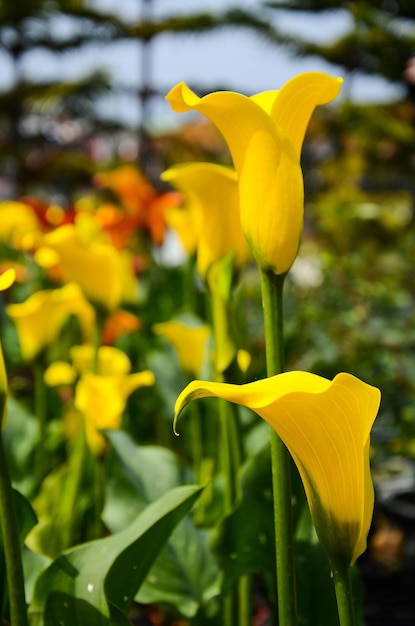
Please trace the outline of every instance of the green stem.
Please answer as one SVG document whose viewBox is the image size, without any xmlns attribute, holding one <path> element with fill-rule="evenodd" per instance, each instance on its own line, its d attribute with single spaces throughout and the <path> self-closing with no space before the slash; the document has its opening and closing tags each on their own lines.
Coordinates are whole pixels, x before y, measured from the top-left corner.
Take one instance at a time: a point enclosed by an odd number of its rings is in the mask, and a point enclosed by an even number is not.
<svg viewBox="0 0 415 626">
<path fill-rule="evenodd" d="M 294 547 L 291 512 L 290 456 L 285 446 L 275 431 L 271 429 L 271 450 L 276 550 L 276 560 L 279 626 L 295 626 L 297 622 L 294 553 Z M 267 373 L 268 377 L 284 372 L 283 309 L 283 297 L 284 275 L 276 275 L 272 272 L 261 270 L 261 284 L 265 333 Z"/>
<path fill-rule="evenodd" d="M 3 543 L 8 589 L 10 613 L 10 621 L 13 626 L 28 626 L 27 612 L 25 595 L 23 569 L 14 502 L 11 481 L 5 455 L 2 435 L 0 430 L 0 525 L 3 539 Z"/>
<path fill-rule="evenodd" d="M 338 611 L 339 614 L 340 626 L 356 626 L 350 575 L 350 568 L 347 566 L 343 568 L 333 568 L 333 574 Z"/>
<path fill-rule="evenodd" d="M 201 467 L 203 459 L 203 443 L 201 417 L 199 411 L 199 407 L 196 402 L 189 406 L 190 416 L 189 424 L 190 438 L 190 453 L 196 482 L 200 482 Z"/>
<path fill-rule="evenodd" d="M 34 412 L 37 419 L 38 428 L 37 437 L 35 470 L 36 478 L 35 490 L 39 487 L 44 477 L 48 473 L 47 460 L 47 455 L 45 452 L 45 443 L 47 435 L 47 409 L 46 388 L 43 376 L 44 372 L 43 359 L 39 358 L 33 363 L 34 385 Z"/>
<path fill-rule="evenodd" d="M 67 482 L 64 493 L 61 511 L 61 521 L 62 527 L 60 535 L 61 544 L 59 547 L 59 552 L 69 547 L 75 542 L 78 529 L 77 503 L 81 492 L 82 481 L 85 471 L 87 456 L 89 452 L 86 440 L 84 424 L 82 424 L 78 438 L 73 447 L 69 464 Z"/>
<path fill-rule="evenodd" d="M 253 578 L 249 574 L 241 577 L 239 581 L 238 594 L 239 605 L 238 606 L 238 618 L 239 616 L 238 626 L 251 626 L 253 617 Z"/>
<path fill-rule="evenodd" d="M 238 457 L 231 448 L 234 443 L 234 437 L 231 436 L 230 421 L 233 417 L 229 404 L 223 400 L 219 399 L 220 440 L 219 445 L 221 469 L 224 481 L 223 498 L 223 516 L 229 515 L 235 503 L 237 490 L 237 468 L 233 461 Z M 232 353 L 233 347 L 229 334 L 227 302 L 215 288 L 210 288 L 212 324 L 214 343 L 214 374 L 216 382 L 223 382 L 223 371 L 229 364 L 229 357 Z M 235 590 L 231 590 L 223 599 L 223 609 L 222 616 L 223 626 L 233 626 L 236 622 L 237 607 Z"/>
</svg>

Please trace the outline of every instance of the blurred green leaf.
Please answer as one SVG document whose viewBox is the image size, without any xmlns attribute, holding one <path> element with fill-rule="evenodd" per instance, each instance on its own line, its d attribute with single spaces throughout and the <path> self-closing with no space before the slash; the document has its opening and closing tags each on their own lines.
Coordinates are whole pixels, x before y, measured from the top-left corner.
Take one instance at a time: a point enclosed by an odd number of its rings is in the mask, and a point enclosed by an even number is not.
<svg viewBox="0 0 415 626">
<path fill-rule="evenodd" d="M 37 439 L 38 427 L 36 418 L 20 404 L 12 398 L 8 398 L 7 413 L 8 416 L 6 426 L 3 432 L 4 442 L 10 472 L 14 486 L 25 495 L 31 492 L 36 480 L 33 470 L 33 455 L 36 447 Z"/>
<path fill-rule="evenodd" d="M 13 489 L 14 502 L 16 517 L 16 521 L 19 533 L 19 538 L 22 549 L 23 548 L 25 538 L 32 528 L 36 525 L 37 521 L 36 515 L 27 499 L 17 491 Z M 4 607 L 6 602 L 7 594 L 7 584 L 4 561 L 3 546 L 3 539 L 0 528 L 0 607 Z"/>
<path fill-rule="evenodd" d="M 81 545 L 62 554 L 43 572 L 37 582 L 30 611 L 32 626 L 55 626 L 59 624 L 63 626 L 106 626 L 125 625 L 129 623 L 125 615 L 132 603 L 135 595 L 155 558 L 176 525 L 190 510 L 202 491 L 201 487 L 185 486 L 171 490 L 155 502 L 147 507 L 131 525 L 121 532 L 108 537 Z"/>
<path fill-rule="evenodd" d="M 157 558 L 135 599 L 144 604 L 166 603 L 175 607 L 185 616 L 192 617 L 213 598 L 219 594 L 219 571 L 207 544 L 207 534 L 199 531 L 189 519 L 184 519 L 172 534 L 168 543 Z M 190 478 L 190 472 L 170 450 L 156 446 L 136 446 L 127 434 L 120 431 L 108 431 L 107 435 L 111 441 L 115 456 L 113 463 L 104 512 L 104 520 L 111 530 L 119 530 L 127 524 L 133 515 L 139 512 L 144 506 Z"/>
</svg>

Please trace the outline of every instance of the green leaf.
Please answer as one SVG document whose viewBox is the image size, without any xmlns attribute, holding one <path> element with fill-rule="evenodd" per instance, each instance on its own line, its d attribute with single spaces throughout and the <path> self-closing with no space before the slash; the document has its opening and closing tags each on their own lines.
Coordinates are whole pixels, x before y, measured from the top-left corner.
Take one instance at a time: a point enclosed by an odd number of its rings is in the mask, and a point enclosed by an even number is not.
<svg viewBox="0 0 415 626">
<path fill-rule="evenodd" d="M 37 522 L 37 518 L 35 512 L 26 498 L 16 490 L 13 490 L 15 512 L 16 514 L 16 519 L 19 535 L 20 544 L 23 549 L 25 539 L 27 535 Z M 0 529 L 0 607 L 4 607 L 7 595 L 7 582 L 4 568 L 3 543 L 2 535 Z"/>
<path fill-rule="evenodd" d="M 26 495 L 30 493 L 35 483 L 35 474 L 33 471 L 33 456 L 36 446 L 38 429 L 38 425 L 35 416 L 28 412 L 25 408 L 12 398 L 8 398 L 7 411 L 7 419 L 6 426 L 3 432 L 4 445 L 6 452 L 10 473 L 13 481 L 13 485 L 21 492 Z"/>
<path fill-rule="evenodd" d="M 174 487 L 191 482 L 193 477 L 188 468 L 181 463 L 176 455 L 168 449 L 160 446 L 137 446 L 128 434 L 122 431 L 113 430 L 104 432 L 112 444 L 114 454 L 109 471 L 109 480 L 106 493 L 105 506 L 103 513 L 103 520 L 113 532 L 118 532 L 124 528 L 149 504 L 167 492 Z"/>
<path fill-rule="evenodd" d="M 106 538 L 83 544 L 62 554 L 43 572 L 37 582 L 30 611 L 31 626 L 86 626 L 124 626 L 130 622 L 124 617 L 156 556 L 177 524 L 190 510 L 202 491 L 201 487 L 185 486 L 171 490 L 155 502 L 147 507 L 131 525 L 121 532 Z"/>
<path fill-rule="evenodd" d="M 137 601 L 143 604 L 150 604 L 167 603 L 177 608 L 182 615 L 189 618 L 194 617 L 201 607 L 205 608 L 211 600 L 220 595 L 220 575 L 216 564 L 208 548 L 207 541 L 208 536 L 197 529 L 189 519 L 185 519 L 175 530 L 166 547 L 159 555 L 136 597 Z"/>
<path fill-rule="evenodd" d="M 144 604 L 166 603 L 175 607 L 185 616 L 192 617 L 214 597 L 219 594 L 219 570 L 207 543 L 207 535 L 196 528 L 190 519 L 184 519 L 176 529 L 153 565 L 136 598 L 140 602 Z M 106 505 L 103 516 L 106 524 L 113 531 L 122 529 L 141 508 L 170 489 L 179 485 L 189 478 L 190 472 L 170 450 L 156 446 L 136 446 L 125 432 L 118 431 L 106 432 L 111 442 L 114 455 L 111 467 L 111 478 L 106 497 Z"/>
<path fill-rule="evenodd" d="M 271 461 L 268 443 L 256 454 L 248 459 L 242 469 L 240 478 L 241 484 L 241 498 L 238 505 L 232 513 L 224 519 L 218 528 L 215 540 L 215 546 L 221 566 L 224 571 L 224 591 L 231 589 L 240 576 L 261 572 L 269 572 L 274 576 L 275 568 L 275 535 L 273 514 Z"/>
</svg>

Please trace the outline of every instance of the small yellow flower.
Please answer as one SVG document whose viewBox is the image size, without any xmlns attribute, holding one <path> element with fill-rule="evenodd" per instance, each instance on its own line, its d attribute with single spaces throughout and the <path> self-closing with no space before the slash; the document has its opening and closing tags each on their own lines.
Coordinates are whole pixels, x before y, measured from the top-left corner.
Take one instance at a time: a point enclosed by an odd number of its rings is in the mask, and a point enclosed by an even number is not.
<svg viewBox="0 0 415 626">
<path fill-rule="evenodd" d="M 212 264 L 223 259 L 233 252 L 235 267 L 242 267 L 250 257 L 249 247 L 243 234 L 240 223 L 238 189 L 236 173 L 232 169 L 211 163 L 191 163 L 170 168 L 161 175 L 162 179 L 169 182 L 186 197 L 186 210 L 190 213 L 189 218 L 196 231 L 197 253 L 197 268 L 200 275 L 205 278 Z"/>
<path fill-rule="evenodd" d="M 1 274 L 0 275 L 0 291 L 2 291 L 9 288 L 14 282 L 16 278 L 16 272 L 14 268 L 10 268 L 5 271 Z"/>
<path fill-rule="evenodd" d="M 249 98 L 235 92 L 215 92 L 200 98 L 189 89 L 185 83 L 178 84 L 167 94 L 167 99 L 175 112 L 195 110 L 209 118 L 223 135 L 228 144 L 238 178 L 241 225 L 258 265 L 264 270 L 280 274 L 288 272 L 297 254 L 303 227 L 303 179 L 300 164 L 300 155 L 305 132 L 311 115 L 316 105 L 328 103 L 338 95 L 341 81 L 323 73 L 312 72 L 302 74 L 289 81 L 278 91 L 265 92 Z"/>
<path fill-rule="evenodd" d="M 77 284 L 71 283 L 61 288 L 36 292 L 25 301 L 17 304 L 11 304 L 6 307 L 6 312 L 13 321 L 18 334 L 22 358 L 26 361 L 30 361 L 49 345 L 57 339 L 64 323 L 69 315 L 76 315 L 79 319 L 86 338 L 90 336 L 95 318 L 94 309 L 83 296 Z"/>
<path fill-rule="evenodd" d="M 81 227 L 86 225 L 80 223 L 77 227 L 71 224 L 62 226 L 44 236 L 43 245 L 50 248 L 58 255 L 63 275 L 65 281 L 78 283 L 86 298 L 99 307 L 107 311 L 111 311 L 117 308 L 122 301 L 137 302 L 137 282 L 133 269 L 132 259 L 128 253 L 116 249 L 113 245 L 100 241 L 97 237 L 95 231 L 88 233 L 82 233 Z"/>
<path fill-rule="evenodd" d="M 102 454 L 106 447 L 105 438 L 98 430 L 103 429 L 120 429 L 122 422 L 122 417 L 126 404 L 127 399 L 134 390 L 142 386 L 152 386 L 155 381 L 153 373 L 147 370 L 142 372 L 121 376 L 108 376 L 96 375 L 88 372 L 81 376 L 75 391 L 75 407 L 84 415 L 87 441 L 92 451 L 97 455 Z"/>
<path fill-rule="evenodd" d="M 76 370 L 68 363 L 64 361 L 56 361 L 49 365 L 46 369 L 43 376 L 45 384 L 51 387 L 55 387 L 72 385 L 76 378 Z"/>
<path fill-rule="evenodd" d="M 22 202 L 12 201 L 0 202 L 0 240 L 11 247 L 20 248 L 25 237 L 34 235 L 40 231 L 40 224 L 32 208 Z"/>
<path fill-rule="evenodd" d="M 97 369 L 95 373 L 102 376 L 125 375 L 129 373 L 131 369 L 131 364 L 127 355 L 121 350 L 112 346 L 100 346 L 98 350 Z M 73 346 L 70 351 L 71 358 L 76 371 L 81 374 L 92 370 L 95 357 L 93 345 L 85 345 L 83 346 Z"/>
<path fill-rule="evenodd" d="M 206 325 L 190 326 L 180 321 L 173 320 L 153 325 L 153 330 L 156 334 L 161 336 L 171 343 L 177 354 L 181 367 L 183 371 L 193 376 L 200 376 L 207 356 L 207 343 L 211 334 L 210 328 Z"/>
<path fill-rule="evenodd" d="M 333 566 L 352 564 L 366 548 L 366 539 L 373 513 L 374 495 L 369 463 L 370 431 L 378 410 L 380 401 L 380 391 L 349 374 L 341 373 L 331 381 L 313 374 L 304 372 L 289 372 L 244 385 L 194 381 L 187 386 L 177 399 L 175 420 L 187 404 L 194 399 L 211 396 L 218 397 L 250 408 L 271 425 L 285 443 L 297 466 L 303 482 L 315 528 Z"/>
<path fill-rule="evenodd" d="M 0 422 L 1 426 L 5 426 L 6 416 L 6 406 L 8 386 L 7 379 L 7 374 L 5 366 L 2 348 L 0 342 Z M 10 287 L 13 283 L 15 279 L 15 272 L 13 269 L 9 269 L 0 276 L 0 292 Z"/>
</svg>

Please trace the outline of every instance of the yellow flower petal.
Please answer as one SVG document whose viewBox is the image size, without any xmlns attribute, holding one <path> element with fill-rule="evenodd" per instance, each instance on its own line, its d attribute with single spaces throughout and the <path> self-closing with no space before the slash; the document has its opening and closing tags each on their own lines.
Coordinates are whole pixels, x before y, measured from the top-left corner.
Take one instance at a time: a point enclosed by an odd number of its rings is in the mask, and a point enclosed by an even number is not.
<svg viewBox="0 0 415 626">
<path fill-rule="evenodd" d="M 85 419 L 87 440 L 93 452 L 97 454 L 101 453 L 105 447 L 105 441 L 98 429 L 120 429 L 122 421 L 122 417 L 128 396 L 136 389 L 142 386 L 149 386 L 154 384 L 154 375 L 150 370 L 124 376 L 102 376 L 89 373 L 85 373 L 78 382 L 75 392 L 75 406 L 83 415 Z"/>
<path fill-rule="evenodd" d="M 270 114 L 275 123 L 281 127 L 293 146 L 298 159 L 299 159 L 306 129 L 312 114 L 316 106 L 326 104 L 334 100 L 339 94 L 343 80 L 320 72 L 306 72 L 295 77 L 283 85 L 274 101 Z"/>
<path fill-rule="evenodd" d="M 207 325 L 189 326 L 182 322 L 173 320 L 153 325 L 153 330 L 156 334 L 161 336 L 171 343 L 177 354 L 181 366 L 184 371 L 194 376 L 200 375 L 207 356 L 207 343 L 211 334 L 210 329 Z"/>
<path fill-rule="evenodd" d="M 1 427 L 4 427 L 6 422 L 7 408 L 7 394 L 8 390 L 7 375 L 4 360 L 2 348 L 0 342 L 0 421 Z"/>
<path fill-rule="evenodd" d="M 2 273 L 0 276 L 0 291 L 2 291 L 8 289 L 14 282 L 16 278 L 16 273 L 15 269 L 11 268 Z"/>
<path fill-rule="evenodd" d="M 190 383 L 176 401 L 176 419 L 183 408 L 193 399 L 214 396 L 251 408 L 274 428 L 288 448 L 299 470 L 305 489 L 312 517 L 321 542 L 327 552 L 332 563 L 351 564 L 365 549 L 367 536 L 373 511 L 374 498 L 369 465 L 369 443 L 370 431 L 378 410 L 380 399 L 379 390 L 348 374 L 340 374 L 330 381 L 315 375 L 303 372 L 290 372 L 244 385 L 235 385 L 197 381 Z"/>
<path fill-rule="evenodd" d="M 107 310 L 114 310 L 123 300 L 132 301 L 137 300 L 136 279 L 133 270 L 132 260 L 126 253 L 118 251 L 114 246 L 96 240 L 95 229 L 98 225 L 94 224 L 92 229 L 89 217 L 84 224 L 81 219 L 78 230 L 74 225 L 65 225 L 58 228 L 44 237 L 44 244 L 56 252 L 59 258 L 65 280 L 77 283 L 81 288 L 86 298 L 96 305 Z M 85 225 L 85 232 L 82 237 L 79 231 Z"/>
<path fill-rule="evenodd" d="M 76 370 L 68 363 L 64 361 L 56 361 L 47 368 L 44 373 L 44 380 L 45 384 L 51 387 L 60 386 L 71 385 L 75 381 L 76 375 Z"/>
<path fill-rule="evenodd" d="M 49 345 L 57 339 L 64 323 L 69 315 L 75 315 L 79 318 L 86 340 L 90 337 L 95 317 L 94 310 L 83 296 L 78 286 L 72 283 L 58 289 L 50 290 L 43 290 L 35 293 L 22 303 L 11 304 L 6 307 L 6 312 L 15 324 L 19 339 L 22 357 L 25 361 L 30 361 Z"/>
<path fill-rule="evenodd" d="M 234 262 L 237 267 L 241 267 L 250 257 L 249 248 L 241 229 L 239 213 L 239 203 L 237 179 L 236 174 L 232 169 L 212 163 L 191 163 L 170 168 L 162 174 L 162 178 L 169 182 L 185 196 L 187 209 L 192 215 L 192 221 L 196 230 L 197 250 L 197 266 L 199 274 L 204 278 L 213 263 L 224 258 L 231 252 L 235 253 Z"/>
<path fill-rule="evenodd" d="M 10 201 L 10 202 L 0 202 L 0 241 L 12 247 L 20 248 L 22 240 L 27 234 L 33 234 L 40 229 L 40 225 L 33 210 L 27 205 L 22 202 Z"/>
<path fill-rule="evenodd" d="M 128 374 L 131 369 L 131 364 L 127 355 L 121 350 L 112 346 L 100 346 L 98 350 L 98 364 L 97 362 L 98 371 L 95 373 L 102 376 L 119 376 Z M 70 349 L 70 353 L 73 364 L 77 372 L 81 374 L 92 370 L 95 357 L 95 348 L 91 345 L 84 345 L 82 346 L 74 346 Z"/>
</svg>

